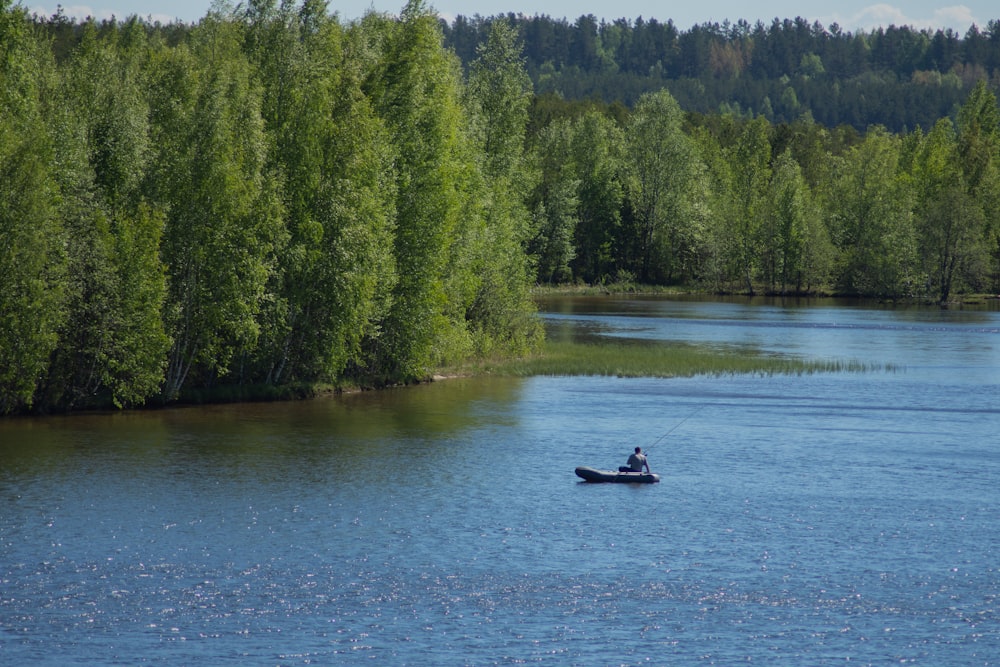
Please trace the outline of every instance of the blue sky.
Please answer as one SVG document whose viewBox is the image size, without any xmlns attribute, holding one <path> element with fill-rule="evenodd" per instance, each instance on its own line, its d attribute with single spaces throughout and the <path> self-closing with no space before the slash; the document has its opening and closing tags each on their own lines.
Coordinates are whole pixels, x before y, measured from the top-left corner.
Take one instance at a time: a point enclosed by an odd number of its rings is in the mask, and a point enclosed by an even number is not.
<svg viewBox="0 0 1000 667">
<path fill-rule="evenodd" d="M 1000 18 L 1000 10 L 992 0 L 975 0 L 962 4 L 947 4 L 947 0 L 937 2 L 926 0 L 904 3 L 880 3 L 869 0 L 847 0 L 837 3 L 808 0 L 769 0 L 755 3 L 733 0 L 702 0 L 695 2 L 666 3 L 649 0 L 618 0 L 614 2 L 595 0 L 426 0 L 440 15 L 448 19 L 460 14 L 489 16 L 501 13 L 545 14 L 555 18 L 574 19 L 580 15 L 591 14 L 610 21 L 616 18 L 655 18 L 663 23 L 670 18 L 682 31 L 703 22 L 745 19 L 751 23 L 801 16 L 828 26 L 836 21 L 845 30 L 871 29 L 878 26 L 907 25 L 919 28 L 951 28 L 962 34 L 974 23 L 984 30 L 989 20 Z M 177 19 L 192 23 L 203 17 L 209 9 L 211 0 L 85 0 L 77 5 L 73 0 L 61 2 L 65 15 L 81 19 L 90 16 L 100 19 L 116 16 L 122 18 L 135 14 L 166 22 Z M 406 0 L 331 0 L 330 8 L 346 20 L 357 18 L 370 9 L 387 12 L 398 12 Z M 54 0 L 22 0 L 22 5 L 32 12 L 47 16 L 55 12 L 58 3 Z"/>
</svg>

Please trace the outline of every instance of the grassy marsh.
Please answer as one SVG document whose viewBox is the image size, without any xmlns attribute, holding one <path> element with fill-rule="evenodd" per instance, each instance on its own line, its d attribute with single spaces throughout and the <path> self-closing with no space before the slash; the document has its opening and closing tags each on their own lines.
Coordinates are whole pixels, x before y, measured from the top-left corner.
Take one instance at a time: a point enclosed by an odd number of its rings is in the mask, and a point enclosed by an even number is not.
<svg viewBox="0 0 1000 667">
<path fill-rule="evenodd" d="M 487 374 L 525 377 L 543 375 L 607 376 L 628 377 L 686 377 L 701 375 L 757 374 L 762 375 L 837 372 L 866 372 L 887 369 L 853 361 L 827 361 L 714 349 L 703 346 L 673 343 L 597 342 L 553 341 L 546 341 L 540 354 L 517 359 L 490 361 L 479 361 L 467 366 L 449 370 L 459 374 Z"/>
</svg>

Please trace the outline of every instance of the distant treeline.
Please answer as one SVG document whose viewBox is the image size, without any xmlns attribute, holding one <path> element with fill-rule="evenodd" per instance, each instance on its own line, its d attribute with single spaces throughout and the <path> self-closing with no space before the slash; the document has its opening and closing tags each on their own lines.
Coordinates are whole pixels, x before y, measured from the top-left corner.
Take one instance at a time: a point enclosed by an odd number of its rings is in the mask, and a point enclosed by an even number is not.
<svg viewBox="0 0 1000 667">
<path fill-rule="evenodd" d="M 790 122 L 808 113 L 817 122 L 831 127 L 846 124 L 861 131 L 878 124 L 894 132 L 931 128 L 939 118 L 954 114 L 976 82 L 985 79 L 995 91 L 1000 83 L 1000 21 L 991 20 L 984 31 L 972 25 L 963 36 L 949 29 L 934 31 L 903 26 L 851 32 L 798 18 L 751 24 L 745 21 L 701 24 L 682 31 L 670 21 L 618 19 L 610 23 L 585 14 L 572 22 L 543 15 L 529 16 L 511 14 L 495 17 L 459 17 L 443 25 L 446 42 L 464 62 L 471 62 L 495 19 L 512 23 L 523 42 L 526 65 L 537 94 L 557 93 L 567 99 L 598 99 L 633 106 L 644 93 L 667 88 L 686 112 L 761 115 L 773 122 Z"/>
<path fill-rule="evenodd" d="M 618 107 L 592 108 L 555 104 L 548 112 L 545 98 L 536 99 L 535 114 L 550 118 L 530 139 L 530 154 L 540 173 L 530 203 L 538 227 L 528 247 L 541 282 L 628 282 L 699 285 L 717 292 L 791 294 L 820 292 L 884 298 L 920 298 L 946 302 L 959 293 L 1000 292 L 1000 122 L 996 97 L 981 81 L 967 98 L 954 121 L 943 117 L 929 130 L 895 135 L 877 126 L 862 136 L 849 128 L 828 129 L 807 119 L 774 126 L 762 116 L 749 121 L 735 116 L 685 114 L 667 90 L 645 95 L 620 123 Z"/>
<path fill-rule="evenodd" d="M 958 293 L 1000 291 L 1000 122 L 996 95 L 983 79 L 929 127 L 905 132 L 823 125 L 806 115 L 779 124 L 760 114 L 691 112 L 666 88 L 643 94 L 633 105 L 534 94 L 515 23 L 495 19 L 473 58 L 463 63 L 445 44 L 443 23 L 419 0 L 410 0 L 398 18 L 375 13 L 343 25 L 321 0 L 295 5 L 268 0 L 215 9 L 195 25 L 151 25 L 139 20 L 76 23 L 59 16 L 38 20 L 0 0 L 0 413 L 163 402 L 223 387 L 285 388 L 317 383 L 373 385 L 417 380 L 439 364 L 531 352 L 542 338 L 529 293 L 533 283 L 683 284 L 717 292 L 826 293 L 949 301 Z"/>
</svg>

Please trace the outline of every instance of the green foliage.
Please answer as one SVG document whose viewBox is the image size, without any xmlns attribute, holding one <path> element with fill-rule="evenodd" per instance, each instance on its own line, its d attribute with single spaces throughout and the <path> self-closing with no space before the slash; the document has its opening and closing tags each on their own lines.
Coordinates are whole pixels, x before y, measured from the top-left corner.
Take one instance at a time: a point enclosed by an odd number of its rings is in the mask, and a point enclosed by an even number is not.
<svg viewBox="0 0 1000 667">
<path fill-rule="evenodd" d="M 235 8 L 219 3 L 196 25 L 151 26 L 139 20 L 73 23 L 61 15 L 34 21 L 5 2 L 0 12 L 0 413 L 144 404 L 155 398 L 200 400 L 283 395 L 286 387 L 371 385 L 418 380 L 439 364 L 532 355 L 543 339 L 528 289 L 532 283 L 695 285 L 723 291 L 801 293 L 830 290 L 865 296 L 949 299 L 967 291 L 1000 289 L 1000 111 L 988 84 L 973 85 L 989 52 L 980 36 L 977 56 L 962 56 L 960 39 L 895 29 L 868 35 L 828 34 L 799 20 L 762 25 L 699 26 L 687 33 L 654 21 L 599 23 L 590 16 L 563 26 L 545 17 L 443 23 L 419 0 L 408 3 L 399 18 L 372 12 L 359 22 L 341 25 L 323 0 L 256 0 Z M 918 114 L 926 131 L 857 130 L 873 117 L 891 117 L 895 129 Z M 579 97 L 602 86 L 616 93 L 606 101 Z M 445 35 L 468 65 L 464 72 Z M 661 364 L 648 354 L 638 364 Z"/>
<path fill-rule="evenodd" d="M 165 216 L 144 202 L 141 190 L 150 156 L 148 114 L 140 73 L 145 61 L 144 36 L 134 22 L 110 31 L 100 40 L 93 22 L 86 24 L 81 42 L 68 67 L 59 96 L 67 103 L 52 110 L 52 122 L 61 128 L 55 172 L 62 193 L 61 215 L 68 232 L 69 279 L 68 284 L 68 315 L 47 381 L 45 404 L 64 409 L 110 402 L 119 407 L 140 404 L 157 392 L 163 379 L 164 357 L 169 342 L 160 316 L 166 293 L 164 271 L 158 252 Z"/>
<path fill-rule="evenodd" d="M 47 371 L 50 357 L 58 343 L 58 333 L 64 321 L 65 271 L 65 233 L 58 212 L 58 188 L 53 173 L 53 145 L 42 111 L 42 98 L 46 85 L 45 76 L 53 67 L 40 42 L 33 38 L 23 11 L 0 5 L 0 415 L 31 407 L 36 389 Z"/>
<path fill-rule="evenodd" d="M 576 251 L 571 264 L 575 276 L 589 283 L 608 281 L 618 272 L 619 262 L 623 263 L 622 248 L 622 210 L 624 205 L 627 170 L 625 132 L 613 119 L 602 113 L 588 112 L 574 122 L 570 149 L 577 180 L 577 219 L 574 241 Z"/>
<path fill-rule="evenodd" d="M 811 192 L 802 175 L 801 169 L 788 149 L 775 162 L 768 194 L 768 211 L 764 218 L 761 237 L 762 259 L 762 279 L 769 293 L 802 293 L 828 283 L 832 251 L 827 232 Z"/>
<path fill-rule="evenodd" d="M 472 133 L 486 158 L 485 171 L 488 178 L 516 176 L 522 156 L 532 86 L 524 67 L 520 48 L 517 43 L 517 34 L 506 20 L 493 22 L 486 44 L 480 47 L 477 58 L 472 62 L 466 92 L 471 113 Z"/>
<path fill-rule="evenodd" d="M 168 272 L 169 295 L 166 322 L 174 343 L 169 356 L 164 394 L 168 399 L 176 396 L 193 368 L 198 374 L 196 382 L 208 384 L 234 373 L 233 380 L 241 380 L 237 363 L 256 350 L 260 327 L 259 316 L 265 302 L 272 298 L 267 289 L 275 266 L 275 257 L 285 240 L 275 181 L 265 168 L 266 149 L 260 91 L 251 78 L 251 69 L 238 48 L 236 25 L 209 16 L 194 34 L 193 50 L 179 49 L 168 55 L 156 84 L 159 104 L 170 110 L 159 131 L 157 161 L 165 170 L 156 186 L 157 202 L 168 210 L 163 249 Z"/>
<path fill-rule="evenodd" d="M 573 238 L 576 224 L 577 196 L 579 185 L 571 155 L 572 124 L 563 120 L 552 123 L 541 132 L 537 140 L 536 159 L 540 175 L 533 198 L 533 234 L 528 245 L 528 250 L 534 261 L 538 281 L 542 283 L 567 282 L 572 279 L 570 263 L 575 256 Z"/>
<path fill-rule="evenodd" d="M 419 0 L 410 0 L 397 23 L 371 16 L 362 27 L 371 43 L 381 46 L 378 65 L 368 74 L 366 86 L 396 148 L 396 225 L 393 251 L 399 279 L 393 291 L 389 313 L 381 324 L 384 334 L 372 344 L 371 364 L 391 379 L 405 381 L 423 377 L 435 362 L 464 354 L 469 346 L 459 304 L 450 301 L 445 289 L 449 242 L 464 206 L 462 184 L 470 166 L 462 130 L 461 81 L 457 62 L 441 46 L 441 34 L 437 19 Z"/>
<path fill-rule="evenodd" d="M 984 253 L 965 264 L 965 283 L 974 289 L 1000 293 L 1000 113 L 996 96 L 980 80 L 958 113 L 958 153 L 968 193 L 976 216 L 981 216 L 982 230 L 969 230 L 974 240 L 972 251 Z M 1000 23 L 996 23 L 994 29 L 1000 29 Z"/>
<path fill-rule="evenodd" d="M 967 177 L 979 171 L 961 157 L 956 130 L 949 120 L 943 118 L 923 140 L 913 168 L 913 181 L 916 190 L 915 223 L 924 272 L 927 277 L 927 290 L 936 292 L 941 303 L 947 303 L 953 289 L 966 283 L 976 285 L 978 276 L 982 276 L 987 262 L 983 234 L 985 230 L 984 212 L 973 196 Z"/>
<path fill-rule="evenodd" d="M 162 384 L 166 362 L 164 356 L 171 345 L 161 315 L 166 296 L 166 273 L 158 255 L 165 222 L 162 213 L 142 205 L 128 215 L 112 221 L 112 263 L 116 268 L 111 301 L 118 309 L 110 324 L 114 343 L 105 353 L 106 368 L 104 381 L 116 406 L 141 405 L 150 397 L 156 395 Z"/>
<path fill-rule="evenodd" d="M 839 168 L 833 178 L 829 208 L 831 235 L 840 253 L 835 279 L 839 289 L 846 293 L 894 297 L 906 297 L 918 293 L 920 280 L 916 264 L 917 259 L 909 187 L 898 171 L 900 141 L 883 130 L 875 129 L 869 133 L 864 142 L 838 161 Z"/>
<path fill-rule="evenodd" d="M 339 23 L 322 0 L 307 0 L 300 6 L 263 0 L 234 8 L 218 2 L 197 26 L 153 26 L 138 21 L 73 24 L 60 14 L 40 25 L 50 33 L 57 67 L 23 11 L 2 7 L 0 149 L 3 284 L 1 411 L 139 405 L 159 394 L 167 400 L 219 386 L 354 381 L 364 385 L 419 379 L 435 364 L 472 355 L 520 354 L 536 347 L 542 333 L 530 300 L 527 243 L 531 228 L 527 197 L 534 179 L 523 149 L 531 90 L 513 31 L 499 26 L 466 85 L 455 57 L 442 47 L 438 18 L 418 1 L 408 4 L 400 19 L 374 14 L 349 27 Z"/>
<path fill-rule="evenodd" d="M 731 201 L 727 233 L 730 240 L 728 262 L 736 274 L 741 276 L 744 288 L 749 294 L 754 294 L 754 279 L 761 267 L 761 255 L 766 242 L 769 246 L 776 241 L 775 234 L 767 234 L 767 226 L 774 220 L 769 209 L 769 185 L 771 181 L 771 147 L 768 135 L 769 125 L 765 119 L 759 117 L 746 124 L 738 142 L 728 153 L 730 184 L 727 198 Z"/>
<path fill-rule="evenodd" d="M 597 23 L 591 15 L 574 19 L 513 14 L 493 17 L 457 17 L 445 30 L 448 46 L 453 46 L 465 64 L 473 61 L 477 47 L 486 41 L 493 23 L 508 21 L 524 42 L 526 68 L 539 95 L 558 94 L 570 102 L 621 102 L 632 108 L 643 95 L 667 88 L 685 111 L 701 113 L 733 113 L 748 119 L 762 115 L 774 123 L 791 123 L 805 114 L 830 127 L 849 125 L 859 132 L 877 124 L 899 133 L 916 127 L 931 128 L 937 119 L 952 113 L 979 79 L 986 79 L 1000 66 L 1000 45 L 995 24 L 981 34 L 973 25 L 964 37 L 952 31 L 895 26 L 847 33 L 835 24 L 828 27 L 799 18 L 750 23 L 707 22 L 681 31 L 673 23 L 640 18 Z"/>
<path fill-rule="evenodd" d="M 471 67 L 465 94 L 472 142 L 479 157 L 479 178 L 467 181 L 471 190 L 452 251 L 451 298 L 463 304 L 465 317 L 477 356 L 523 354 L 534 348 L 541 336 L 541 327 L 535 317 L 528 292 L 530 265 L 525 249 L 531 234 L 531 221 L 525 198 L 538 174 L 531 170 L 525 156 L 525 142 L 531 89 L 515 33 L 505 21 L 493 23 L 489 38 Z"/>
<path fill-rule="evenodd" d="M 626 129 L 629 171 L 628 196 L 638 229 L 636 266 L 625 267 L 634 270 L 642 282 L 671 282 L 684 279 L 690 275 L 690 259 L 696 255 L 700 236 L 699 200 L 702 194 L 701 163 L 693 142 L 682 130 L 682 113 L 675 99 L 666 90 L 642 97 Z"/>
<path fill-rule="evenodd" d="M 278 298 L 266 303 L 258 371 L 269 384 L 300 380 L 334 382 L 349 365 L 359 361 L 364 340 L 378 338 L 377 321 L 386 314 L 388 295 L 396 280 L 391 252 L 394 196 L 391 149 L 385 129 L 361 90 L 361 67 L 345 59 L 346 50 L 364 47 L 357 30 L 347 35 L 338 23 L 327 17 L 324 8 L 313 2 L 293 13 L 285 7 L 279 15 L 254 18 L 246 47 L 264 86 L 263 115 L 272 144 L 270 171 L 282 175 L 282 196 L 289 242 L 279 254 L 272 288 Z"/>
</svg>

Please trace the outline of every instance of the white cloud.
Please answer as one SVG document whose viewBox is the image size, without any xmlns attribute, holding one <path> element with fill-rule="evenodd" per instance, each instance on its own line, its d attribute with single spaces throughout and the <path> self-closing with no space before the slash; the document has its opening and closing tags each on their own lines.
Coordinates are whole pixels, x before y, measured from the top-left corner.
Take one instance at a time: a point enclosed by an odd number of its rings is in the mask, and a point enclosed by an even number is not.
<svg viewBox="0 0 1000 667">
<path fill-rule="evenodd" d="M 78 22 L 84 21 L 88 18 L 92 18 L 98 21 L 108 20 L 114 17 L 120 20 L 125 19 L 137 12 L 132 12 L 106 8 L 96 9 L 87 5 L 65 5 L 61 7 L 63 15 L 70 19 L 74 19 Z M 56 13 L 57 9 L 41 6 L 28 7 L 29 12 L 43 18 L 50 17 Z M 140 15 L 141 18 L 164 24 L 172 23 L 176 17 L 163 14 Z"/>
<path fill-rule="evenodd" d="M 883 3 L 869 6 L 863 9 L 853 17 L 853 21 L 859 25 L 869 27 L 895 25 L 899 26 L 912 24 L 912 20 L 908 19 L 900 8 L 887 4 Z"/>
<path fill-rule="evenodd" d="M 947 7 L 935 10 L 934 15 L 934 23 L 947 27 L 951 27 L 963 33 L 974 24 L 979 24 L 970 8 L 964 5 L 956 5 L 958 6 Z"/>
<path fill-rule="evenodd" d="M 61 13 L 68 18 L 73 19 L 82 20 L 91 17 L 98 19 L 110 18 L 110 15 L 103 15 L 97 12 L 91 6 L 77 5 L 61 5 Z M 52 16 L 56 13 L 56 9 L 39 6 L 29 7 L 29 12 L 40 17 L 47 17 Z"/>
<path fill-rule="evenodd" d="M 862 29 L 868 31 L 879 27 L 900 26 L 908 26 L 918 29 L 929 29 L 933 30 L 950 28 L 962 35 L 971 25 L 977 22 L 971 9 L 965 5 L 956 5 L 935 9 L 929 17 L 912 17 L 903 8 L 887 3 L 878 3 L 865 7 L 850 15 L 837 14 L 820 22 L 828 26 L 835 22 L 845 29 L 850 30 Z"/>
</svg>

